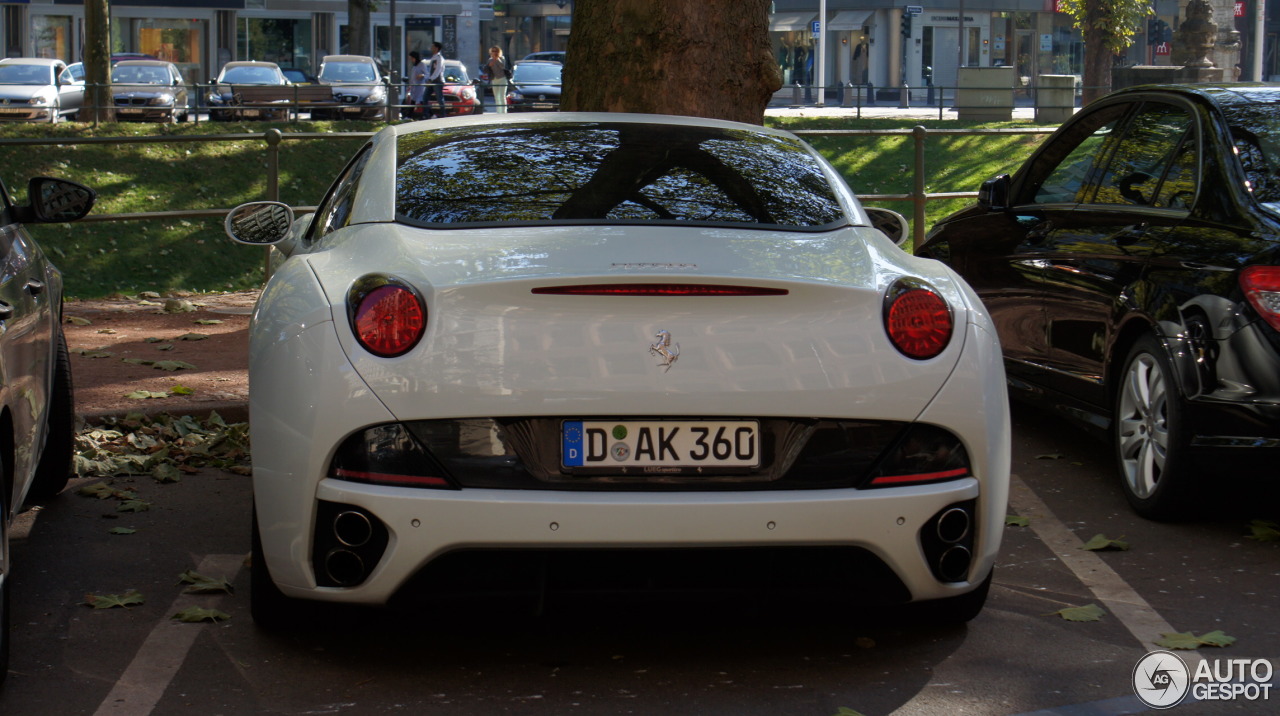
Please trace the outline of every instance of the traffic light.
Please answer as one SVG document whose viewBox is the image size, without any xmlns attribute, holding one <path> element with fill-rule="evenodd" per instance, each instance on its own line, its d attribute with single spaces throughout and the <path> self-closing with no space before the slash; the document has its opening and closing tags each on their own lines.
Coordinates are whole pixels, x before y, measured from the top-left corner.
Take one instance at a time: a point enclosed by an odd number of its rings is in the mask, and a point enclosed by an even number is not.
<svg viewBox="0 0 1280 716">
<path fill-rule="evenodd" d="M 900 30 L 903 37 L 910 37 L 912 34 L 912 21 L 913 15 L 904 13 L 901 18 L 901 25 Z"/>
</svg>

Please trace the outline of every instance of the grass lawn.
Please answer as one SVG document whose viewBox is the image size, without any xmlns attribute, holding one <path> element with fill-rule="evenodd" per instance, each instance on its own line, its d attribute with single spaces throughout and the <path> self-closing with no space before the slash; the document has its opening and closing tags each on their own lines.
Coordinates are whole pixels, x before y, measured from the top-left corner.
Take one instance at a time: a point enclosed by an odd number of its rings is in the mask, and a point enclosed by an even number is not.
<svg viewBox="0 0 1280 716">
<path fill-rule="evenodd" d="M 25 203 L 27 178 L 41 174 L 82 181 L 99 192 L 95 214 L 232 208 L 239 203 L 266 198 L 266 143 L 259 139 L 252 141 L 40 146 L 0 145 L 0 175 L 17 201 Z M 263 252 L 232 243 L 223 232 L 221 218 L 158 219 L 31 226 L 32 233 L 66 275 L 67 295 L 90 298 L 119 293 L 178 290 L 198 292 L 238 290 L 261 285 Z M 317 204 L 335 175 L 365 139 L 340 137 L 341 133 L 377 131 L 380 122 L 208 123 L 197 125 L 104 124 L 97 128 L 80 124 L 0 124 L 0 139 L 65 137 L 258 135 L 274 126 L 285 132 L 332 132 L 339 139 L 283 141 L 280 152 L 280 200 L 295 206 Z M 927 192 L 975 191 L 985 178 L 1016 168 L 1044 136 L 933 136 L 926 147 Z M 910 136 L 877 135 L 806 138 L 841 171 L 857 193 L 894 194 L 910 192 L 913 151 Z M 770 125 L 790 129 L 908 129 L 916 125 L 950 128 L 1027 126 L 1014 123 L 975 125 L 951 121 L 814 119 L 771 120 Z M 966 200 L 930 201 L 928 208 L 929 223 L 967 204 Z M 910 216 L 909 202 L 876 202 Z"/>
</svg>

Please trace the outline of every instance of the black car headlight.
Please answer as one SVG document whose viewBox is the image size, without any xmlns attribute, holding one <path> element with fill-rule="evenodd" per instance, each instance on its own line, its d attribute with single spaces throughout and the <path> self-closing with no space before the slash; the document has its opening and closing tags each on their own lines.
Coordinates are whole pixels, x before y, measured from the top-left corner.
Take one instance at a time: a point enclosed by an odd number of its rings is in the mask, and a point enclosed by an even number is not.
<svg viewBox="0 0 1280 716">
<path fill-rule="evenodd" d="M 446 470 L 436 461 L 403 424 L 391 423 L 366 428 L 353 434 L 342 442 L 332 460 L 328 474 L 332 478 L 353 482 L 400 487 L 454 489 L 453 483 L 448 479 Z"/>
</svg>

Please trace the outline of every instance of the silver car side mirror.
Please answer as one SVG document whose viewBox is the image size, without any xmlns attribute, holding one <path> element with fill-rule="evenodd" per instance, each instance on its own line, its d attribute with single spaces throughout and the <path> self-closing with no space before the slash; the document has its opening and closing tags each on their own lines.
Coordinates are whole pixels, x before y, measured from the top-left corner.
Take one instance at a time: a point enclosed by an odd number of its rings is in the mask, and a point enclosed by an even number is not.
<svg viewBox="0 0 1280 716">
<path fill-rule="evenodd" d="M 224 223 L 225 231 L 232 240 L 242 244 L 258 246 L 269 246 L 277 244 L 289 237 L 294 218 L 293 210 L 286 204 L 279 202 L 262 201 L 249 203 L 238 206 L 228 213 Z"/>
</svg>

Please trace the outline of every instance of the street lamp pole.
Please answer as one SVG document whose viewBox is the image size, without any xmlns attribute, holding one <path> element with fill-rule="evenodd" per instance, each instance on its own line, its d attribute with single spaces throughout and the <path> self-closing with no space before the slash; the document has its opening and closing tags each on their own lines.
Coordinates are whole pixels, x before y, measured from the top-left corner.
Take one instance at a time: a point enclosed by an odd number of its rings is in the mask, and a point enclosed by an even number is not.
<svg viewBox="0 0 1280 716">
<path fill-rule="evenodd" d="M 818 20 L 819 26 L 818 51 L 818 66 L 817 83 L 818 87 L 817 106 L 823 106 L 825 102 L 826 74 L 826 62 L 827 58 L 826 45 L 827 38 L 826 7 L 826 0 L 820 0 Z"/>
</svg>

